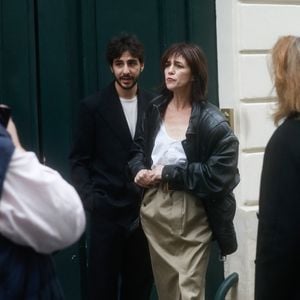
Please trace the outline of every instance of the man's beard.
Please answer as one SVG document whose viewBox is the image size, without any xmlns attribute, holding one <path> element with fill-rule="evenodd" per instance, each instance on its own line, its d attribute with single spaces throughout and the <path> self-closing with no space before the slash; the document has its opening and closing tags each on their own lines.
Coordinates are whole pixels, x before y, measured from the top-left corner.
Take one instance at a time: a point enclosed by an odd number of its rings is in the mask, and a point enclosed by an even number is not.
<svg viewBox="0 0 300 300">
<path fill-rule="evenodd" d="M 138 79 L 137 77 L 135 78 L 131 77 L 122 77 L 121 78 L 122 81 L 122 78 L 124 79 L 128 79 L 127 78 L 131 80 L 132 80 L 132 84 L 128 86 L 126 85 L 125 87 L 122 83 L 115 75 L 115 79 L 119 86 L 125 90 L 129 90 L 133 88 L 137 83 Z"/>
</svg>

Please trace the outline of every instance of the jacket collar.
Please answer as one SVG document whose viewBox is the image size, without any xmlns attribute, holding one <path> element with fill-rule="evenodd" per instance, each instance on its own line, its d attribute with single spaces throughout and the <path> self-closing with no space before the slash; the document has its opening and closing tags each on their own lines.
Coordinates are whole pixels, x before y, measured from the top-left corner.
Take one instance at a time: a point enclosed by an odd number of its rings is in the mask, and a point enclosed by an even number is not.
<svg viewBox="0 0 300 300">
<path fill-rule="evenodd" d="M 193 102 L 192 105 L 192 109 L 188 127 L 186 133 L 186 135 L 192 134 L 196 134 L 197 126 L 200 116 L 201 112 L 202 112 L 207 102 L 205 101 L 200 101 L 198 102 Z M 159 111 L 162 117 L 170 100 L 166 97 L 162 95 L 160 95 L 153 99 L 153 104 Z"/>
<path fill-rule="evenodd" d="M 98 109 L 98 111 L 111 129 L 114 133 L 124 145 L 128 145 L 132 142 L 132 138 L 130 132 L 125 115 L 124 114 L 122 106 L 120 102 L 119 96 L 116 90 L 114 80 L 109 86 L 102 91 L 101 95 L 101 99 L 102 105 Z M 137 101 L 138 109 L 138 121 L 140 118 L 142 107 L 140 97 L 140 92 L 138 88 L 137 99 L 139 100 Z"/>
<path fill-rule="evenodd" d="M 201 114 L 206 103 L 207 102 L 202 101 L 200 102 L 193 102 L 192 106 L 192 110 L 190 118 L 189 123 L 186 134 L 196 134 L 197 130 L 197 125 L 200 119 L 200 114 Z"/>
</svg>

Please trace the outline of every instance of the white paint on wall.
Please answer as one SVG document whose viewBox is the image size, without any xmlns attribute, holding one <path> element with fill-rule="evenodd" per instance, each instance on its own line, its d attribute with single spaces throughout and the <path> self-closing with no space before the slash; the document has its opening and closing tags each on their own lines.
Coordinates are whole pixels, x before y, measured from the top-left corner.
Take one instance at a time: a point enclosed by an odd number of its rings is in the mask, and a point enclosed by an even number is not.
<svg viewBox="0 0 300 300">
<path fill-rule="evenodd" d="M 257 49 L 261 50 L 270 49 L 276 41 L 278 37 L 287 34 L 300 35 L 300 5 L 289 5 L 267 4 L 252 4 L 238 3 L 238 13 L 240 22 L 239 25 L 239 51 Z M 280 2 L 284 4 L 284 0 Z"/>
<path fill-rule="evenodd" d="M 239 206 L 236 213 L 235 224 L 239 245 L 238 249 L 225 263 L 224 268 L 227 274 L 234 272 L 239 273 L 239 280 L 237 288 L 231 290 L 225 300 L 254 300 L 254 275 L 255 269 L 254 264 L 256 249 L 257 221 L 257 206 Z M 265 300 L 271 300 L 270 298 Z"/>
<path fill-rule="evenodd" d="M 271 79 L 269 70 L 269 66 L 270 54 L 243 54 L 239 56 L 239 85 L 238 83 L 239 91 L 239 99 L 245 99 L 266 98 L 275 97 L 275 93 Z"/>
<path fill-rule="evenodd" d="M 233 6 L 228 4 L 229 1 L 216 0 L 216 20 L 217 32 L 222 32 L 222 34 L 217 34 L 217 41 L 218 49 L 217 53 L 218 57 L 218 62 L 222 62 L 218 64 L 219 92 L 219 102 L 220 108 L 234 108 L 238 99 L 238 91 L 236 83 L 237 79 L 237 62 L 235 58 L 236 46 L 234 42 L 233 44 L 235 33 L 234 28 L 235 17 L 234 19 L 235 12 Z M 228 42 L 228 38 L 230 39 Z"/>
<path fill-rule="evenodd" d="M 272 118 L 272 113 L 274 112 L 272 103 L 266 102 L 260 102 L 256 103 L 240 103 L 240 147 L 242 151 L 252 151 L 256 149 L 260 149 L 264 148 L 275 128 Z"/>
<path fill-rule="evenodd" d="M 262 152 L 252 153 L 248 153 L 242 152 L 240 156 L 241 176 L 242 182 L 240 189 L 240 195 L 241 195 L 240 199 L 237 199 L 239 207 L 244 205 L 249 206 L 258 205 L 258 200 L 259 190 L 256 188 L 260 185 L 261 171 L 264 153 Z"/>
</svg>

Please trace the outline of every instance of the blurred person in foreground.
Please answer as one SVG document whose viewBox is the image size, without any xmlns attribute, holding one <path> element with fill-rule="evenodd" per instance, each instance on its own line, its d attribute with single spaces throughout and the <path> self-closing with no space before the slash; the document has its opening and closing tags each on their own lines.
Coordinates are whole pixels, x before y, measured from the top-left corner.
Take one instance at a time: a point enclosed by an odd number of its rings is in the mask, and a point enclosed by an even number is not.
<svg viewBox="0 0 300 300">
<path fill-rule="evenodd" d="M 277 108 L 274 114 L 274 122 L 278 127 L 273 134 L 268 143 L 265 150 L 261 179 L 259 203 L 257 247 L 256 258 L 255 283 L 255 300 L 278 299 L 284 299 L 293 300 L 300 299 L 299 275 L 300 263 L 300 222 L 299 218 L 300 214 L 300 37 L 292 36 L 285 36 L 278 39 L 271 52 L 273 79 L 278 98 Z"/>
<path fill-rule="evenodd" d="M 69 246 L 78 240 L 85 228 L 85 214 L 79 197 L 74 188 L 70 185 L 54 170 L 44 165 L 40 164 L 35 154 L 24 150 L 20 143 L 14 123 L 10 118 L 7 129 L 0 123 L 0 300 L 59 300 L 64 298 L 62 290 L 56 276 L 51 254 Z"/>
<path fill-rule="evenodd" d="M 205 298 L 205 280 L 212 239 L 217 239 L 223 257 L 237 249 L 235 232 L 232 221 L 235 213 L 235 201 L 232 191 L 239 181 L 237 165 L 238 157 L 238 141 L 224 116 L 217 107 L 207 101 L 207 92 L 208 74 L 206 58 L 203 52 L 196 44 L 179 43 L 171 45 L 164 53 L 161 60 L 161 69 L 164 75 L 162 94 L 153 100 L 146 112 L 141 134 L 135 141 L 129 166 L 137 184 L 145 189 L 141 210 L 141 221 L 148 240 L 157 292 L 160 300 L 199 300 Z"/>
</svg>

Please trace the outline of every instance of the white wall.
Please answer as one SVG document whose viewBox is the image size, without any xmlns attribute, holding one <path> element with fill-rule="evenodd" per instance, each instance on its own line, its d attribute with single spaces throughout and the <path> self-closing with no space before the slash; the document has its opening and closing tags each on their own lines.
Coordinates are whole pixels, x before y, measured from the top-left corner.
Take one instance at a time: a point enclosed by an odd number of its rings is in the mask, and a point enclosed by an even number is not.
<svg viewBox="0 0 300 300">
<path fill-rule="evenodd" d="M 219 99 L 221 108 L 234 108 L 235 114 L 235 131 L 240 141 L 240 148 L 239 167 L 241 175 L 241 182 L 236 191 L 238 205 L 237 214 L 235 220 L 238 235 L 239 245 L 238 251 L 229 257 L 225 267 L 229 273 L 235 271 L 239 272 L 240 278 L 237 291 L 231 295 L 230 299 L 247 300 L 254 300 L 254 261 L 255 255 L 257 222 L 256 213 L 258 209 L 259 186 L 264 150 L 266 144 L 275 128 L 271 117 L 276 99 L 268 69 L 269 59 L 268 53 L 279 36 L 290 34 L 300 35 L 300 0 L 271 0 L 267 1 L 251 0 L 244 1 L 230 0 L 216 0 L 217 30 L 219 83 Z"/>
</svg>

